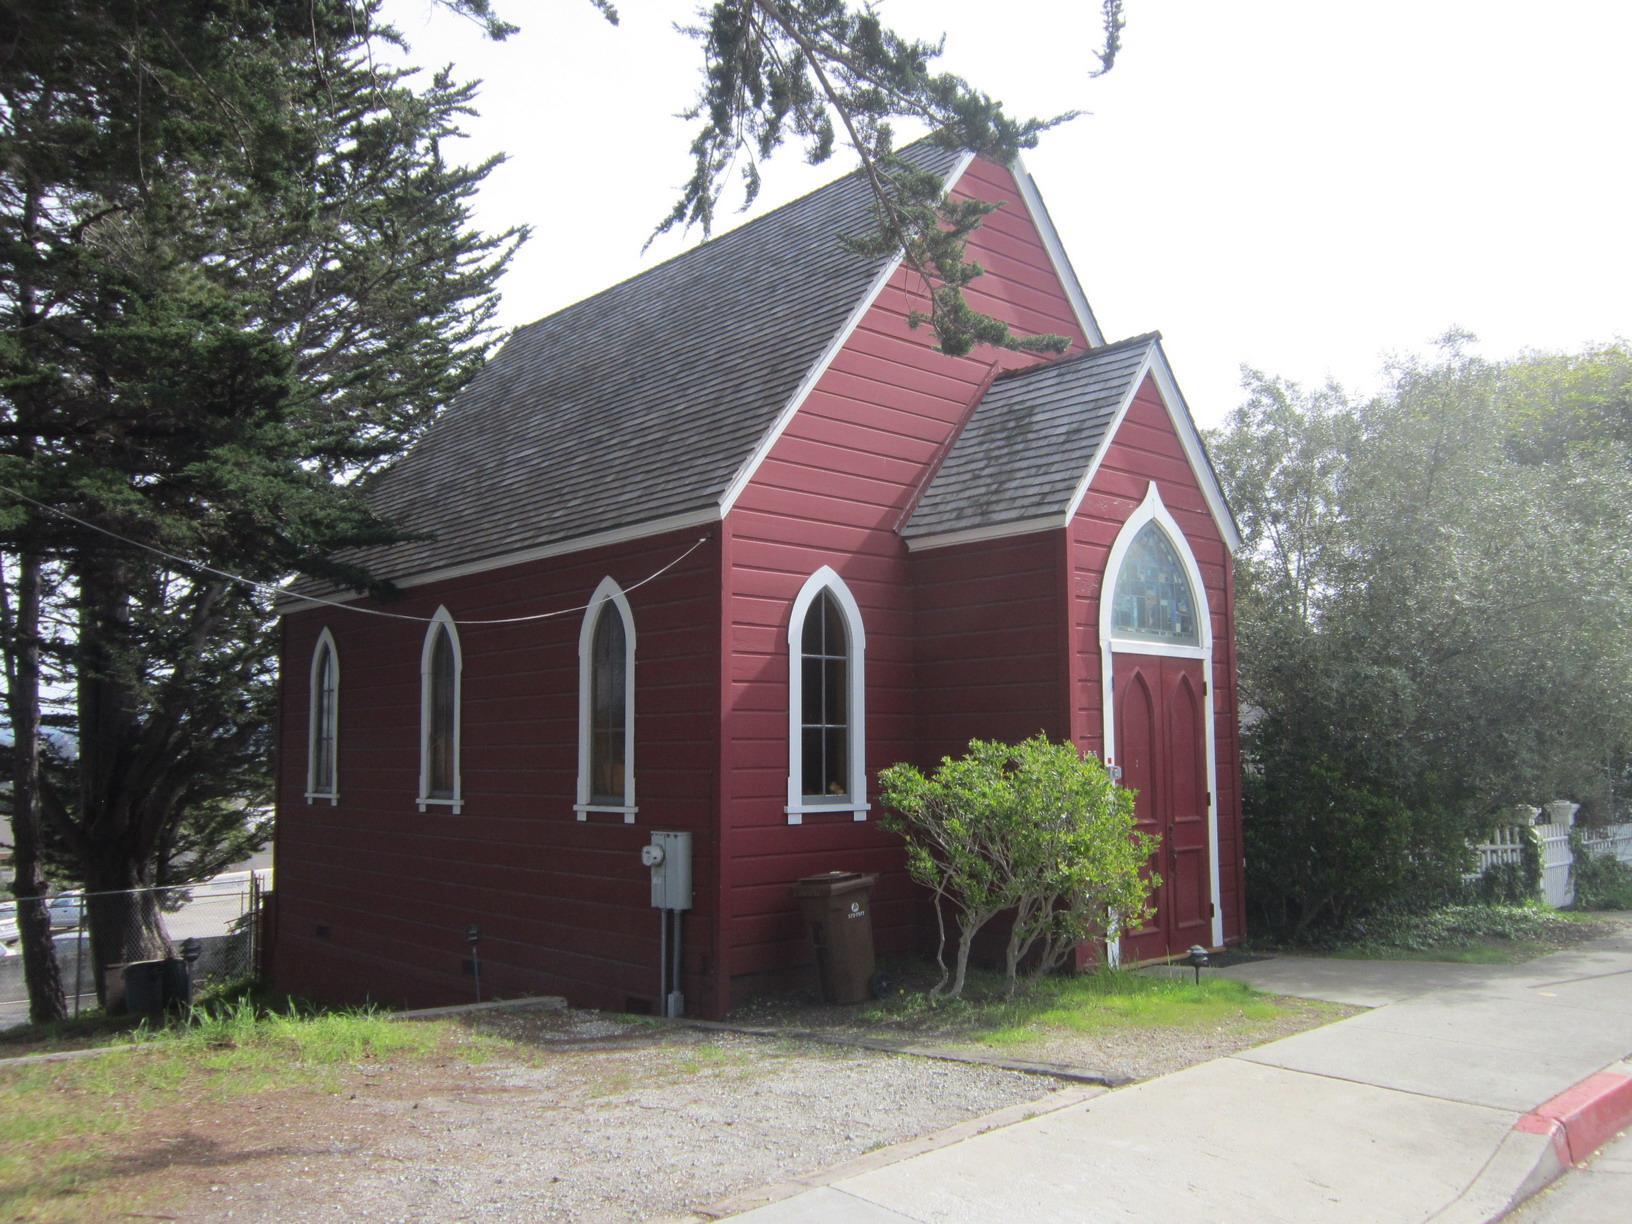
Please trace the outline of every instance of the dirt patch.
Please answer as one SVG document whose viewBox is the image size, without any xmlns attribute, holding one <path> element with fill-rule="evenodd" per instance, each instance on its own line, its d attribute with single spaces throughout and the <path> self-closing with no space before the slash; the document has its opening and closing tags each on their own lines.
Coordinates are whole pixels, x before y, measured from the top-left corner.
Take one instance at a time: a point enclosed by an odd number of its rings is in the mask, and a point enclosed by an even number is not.
<svg viewBox="0 0 1632 1224">
<path fill-rule="evenodd" d="M 484 1015 L 471 1026 L 518 1044 L 477 1066 L 453 1057 L 348 1068 L 333 1092 L 284 1091 L 150 1114 L 85 1178 L 85 1219 L 99 1215 L 98 1186 L 163 1217 L 192 1220 L 351 1220 L 460 1219 L 476 1215 L 561 1220 L 632 1220 L 679 1216 L 730 1194 L 817 1169 L 1008 1106 L 1046 1096 L 1059 1086 L 1049 1078 L 826 1046 L 626 1023 L 589 1012 Z"/>
</svg>

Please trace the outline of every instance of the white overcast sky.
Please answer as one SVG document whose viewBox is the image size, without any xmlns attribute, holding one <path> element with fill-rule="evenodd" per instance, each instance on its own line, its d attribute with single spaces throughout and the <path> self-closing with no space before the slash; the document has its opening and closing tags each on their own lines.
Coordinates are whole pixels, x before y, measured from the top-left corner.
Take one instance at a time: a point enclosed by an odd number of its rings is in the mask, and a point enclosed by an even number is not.
<svg viewBox="0 0 1632 1224">
<path fill-rule="evenodd" d="M 1094 0 L 883 0 L 883 19 L 904 34 L 947 37 L 942 65 L 1002 99 L 1014 113 L 1090 112 L 1048 135 L 1026 158 L 1107 336 L 1159 329 L 1198 421 L 1213 426 L 1238 402 L 1242 363 L 1310 384 L 1334 377 L 1356 391 L 1374 389 L 1383 356 L 1420 351 L 1452 325 L 1472 331 L 1493 358 L 1532 348 L 1570 349 L 1632 335 L 1632 72 L 1632 5 L 1619 0 L 1309 0 L 1227 3 L 1222 0 L 1129 0 L 1124 52 L 1109 76 L 1089 80 L 1100 35 Z M 526 222 L 535 232 L 503 283 L 505 327 L 539 318 L 676 253 L 699 235 L 640 248 L 687 178 L 690 125 L 673 117 L 696 92 L 700 51 L 670 27 L 694 11 L 686 0 L 617 0 L 623 24 L 611 28 L 585 0 L 500 3 L 523 33 L 497 45 L 422 0 L 388 0 L 387 13 L 413 44 L 413 61 L 485 82 L 461 157 L 509 156 L 483 187 L 477 221 L 487 229 Z M 760 212 L 838 176 L 850 160 L 810 170 L 791 146 L 768 163 Z"/>
</svg>

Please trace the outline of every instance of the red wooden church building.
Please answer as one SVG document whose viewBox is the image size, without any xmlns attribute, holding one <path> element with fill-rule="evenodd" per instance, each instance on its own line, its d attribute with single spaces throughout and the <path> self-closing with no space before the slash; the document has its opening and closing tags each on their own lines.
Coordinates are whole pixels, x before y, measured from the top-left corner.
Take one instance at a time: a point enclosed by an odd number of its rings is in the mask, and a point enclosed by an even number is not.
<svg viewBox="0 0 1632 1224">
<path fill-rule="evenodd" d="M 898 841 L 880 828 L 875 772 L 901 759 L 929 766 L 973 738 L 1065 737 L 1121 768 L 1143 825 L 1162 835 L 1156 919 L 1121 942 L 1128 959 L 1237 940 L 1244 930 L 1232 576 L 1237 530 L 1156 335 L 1106 343 L 1026 172 L 918 145 L 956 193 L 1004 203 L 972 237 L 972 304 L 1024 331 L 1066 334 L 1071 350 L 1055 359 L 985 349 L 951 359 L 906 320 L 926 300 L 915 276 L 843 251 L 835 236 L 869 224 L 868 189 L 853 175 L 518 332 L 373 493 L 382 511 L 427 537 L 356 557 L 405 592 L 389 604 L 337 595 L 340 606 L 293 599 L 285 606 L 273 965 L 278 988 L 322 999 L 432 1004 L 472 998 L 467 927 L 478 924 L 483 994 L 557 993 L 582 1006 L 658 1009 L 660 938 L 640 851 L 655 829 L 692 833 L 695 896 L 683 919 L 682 987 L 689 1012 L 710 1016 L 811 962 L 791 884 L 833 868 L 880 873 L 872 914 L 882 952 L 915 947 L 919 911 Z"/>
</svg>

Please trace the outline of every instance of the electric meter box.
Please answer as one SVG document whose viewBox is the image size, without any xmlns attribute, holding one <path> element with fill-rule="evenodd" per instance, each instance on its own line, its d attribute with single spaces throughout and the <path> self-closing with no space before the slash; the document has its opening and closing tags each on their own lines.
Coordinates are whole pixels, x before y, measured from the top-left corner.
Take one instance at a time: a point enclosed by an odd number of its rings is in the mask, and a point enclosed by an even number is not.
<svg viewBox="0 0 1632 1224">
<path fill-rule="evenodd" d="M 651 903 L 653 907 L 668 910 L 689 910 L 692 906 L 692 833 L 679 831 L 670 832 L 653 831 L 651 842 L 642 849 L 642 862 L 649 867 L 651 874 Z"/>
</svg>

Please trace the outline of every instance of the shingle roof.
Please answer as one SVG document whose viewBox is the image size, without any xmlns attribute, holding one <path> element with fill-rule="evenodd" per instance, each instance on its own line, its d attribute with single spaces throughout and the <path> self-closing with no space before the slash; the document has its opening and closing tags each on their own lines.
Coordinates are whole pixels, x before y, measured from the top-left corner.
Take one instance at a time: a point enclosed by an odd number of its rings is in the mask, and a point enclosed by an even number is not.
<svg viewBox="0 0 1632 1224">
<path fill-rule="evenodd" d="M 1101 445 L 1118 410 L 1131 392 L 1158 337 L 1154 333 L 1124 340 L 1073 359 L 1030 368 L 996 379 L 975 409 L 900 533 L 908 539 L 1001 525 L 1065 513 L 1079 483 Z"/>
<path fill-rule="evenodd" d="M 394 579 L 706 509 L 715 505 L 884 264 L 843 250 L 837 237 L 869 228 L 872 202 L 865 180 L 855 173 L 618 285 L 517 331 L 405 458 L 375 481 L 369 500 L 388 518 L 412 530 L 434 533 L 435 538 L 349 553 L 345 558 Z M 911 160 L 940 174 L 950 173 L 960 155 L 925 143 L 906 151 Z"/>
</svg>

